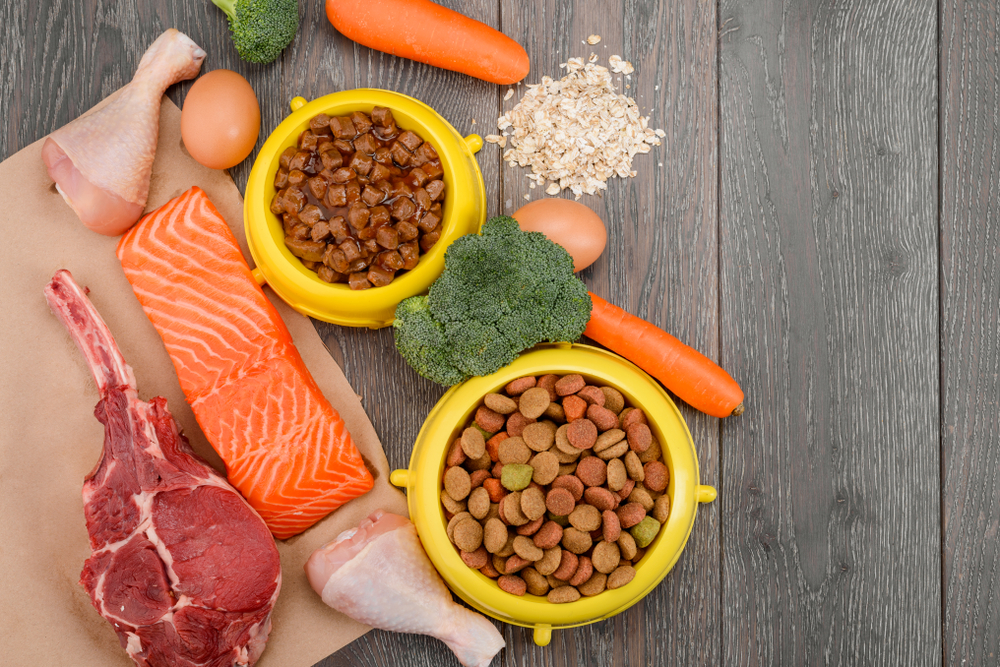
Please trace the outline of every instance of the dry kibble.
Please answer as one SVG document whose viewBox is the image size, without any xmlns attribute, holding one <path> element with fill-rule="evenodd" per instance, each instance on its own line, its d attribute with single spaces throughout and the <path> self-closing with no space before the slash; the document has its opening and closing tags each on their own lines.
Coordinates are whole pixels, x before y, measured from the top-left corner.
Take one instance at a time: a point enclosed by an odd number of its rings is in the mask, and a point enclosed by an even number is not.
<svg viewBox="0 0 1000 667">
<path fill-rule="evenodd" d="M 537 386 L 544 389 L 549 392 L 550 401 L 555 402 L 558 398 L 558 394 L 556 394 L 554 387 L 556 383 L 560 378 L 560 376 L 555 374 L 548 374 L 538 378 L 536 387 Z"/>
<path fill-rule="evenodd" d="M 495 412 L 504 415 L 508 415 L 517 410 L 517 403 L 507 396 L 495 393 L 491 393 L 484 396 L 484 402 L 486 406 Z"/>
<path fill-rule="evenodd" d="M 603 407 L 606 399 L 604 394 L 599 387 L 591 385 L 587 385 L 580 390 L 575 394 L 591 405 L 597 405 Z"/>
<path fill-rule="evenodd" d="M 446 533 L 450 541 L 454 542 L 454 528 L 459 522 L 466 518 L 471 518 L 471 514 L 463 511 L 455 514 L 449 521 L 446 527 Z"/>
<path fill-rule="evenodd" d="M 591 559 L 586 556 L 581 556 L 579 559 L 578 567 L 569 582 L 570 585 L 577 586 L 587 581 L 593 575 L 594 569 Z"/>
<path fill-rule="evenodd" d="M 625 432 L 617 428 L 612 428 L 600 434 L 595 443 L 593 450 L 596 453 L 603 451 L 620 442 L 625 438 Z"/>
<path fill-rule="evenodd" d="M 461 439 L 461 446 L 463 451 L 468 458 L 473 460 L 480 459 L 485 452 L 485 440 L 482 433 L 479 429 L 470 426 L 463 431 Z"/>
<path fill-rule="evenodd" d="M 511 491 L 519 491 L 526 488 L 531 482 L 534 471 L 530 465 L 522 464 L 507 464 L 503 466 L 501 477 L 501 482 L 504 487 Z"/>
<path fill-rule="evenodd" d="M 670 501 L 668 495 L 663 495 L 656 499 L 652 513 L 653 518 L 654 518 L 662 524 L 666 522 L 669 517 L 670 511 Z"/>
<path fill-rule="evenodd" d="M 648 425 L 648 422 L 644 412 L 638 408 L 628 408 L 619 415 L 621 422 L 621 428 L 627 432 L 629 426 L 640 423 Z"/>
<path fill-rule="evenodd" d="M 552 575 L 548 575 L 546 578 L 548 584 L 550 585 L 551 589 L 567 586 L 569 585 L 567 581 L 564 581 L 557 579 Z"/>
<path fill-rule="evenodd" d="M 558 524 L 548 519 L 539 529 L 533 537 L 534 544 L 543 550 L 550 549 L 560 544 L 563 533 L 563 528 Z"/>
<path fill-rule="evenodd" d="M 604 461 L 595 456 L 590 456 L 580 460 L 575 473 L 576 477 L 586 486 L 594 487 L 603 485 L 606 480 L 607 465 Z"/>
<path fill-rule="evenodd" d="M 463 551 L 472 552 L 478 549 L 482 544 L 484 533 L 483 526 L 470 515 L 454 525 L 453 531 L 454 543 Z"/>
<path fill-rule="evenodd" d="M 515 553 L 510 556 L 507 559 L 504 566 L 506 574 L 514 574 L 522 570 L 531 565 L 532 561 L 526 560 Z"/>
<path fill-rule="evenodd" d="M 639 461 L 644 464 L 650 461 L 662 459 L 662 452 L 660 443 L 654 438 L 651 443 L 649 449 L 639 455 Z"/>
<path fill-rule="evenodd" d="M 504 574 L 498 578 L 497 585 L 506 592 L 519 596 L 523 596 L 527 589 L 527 584 L 522 578 L 511 574 Z"/>
<path fill-rule="evenodd" d="M 648 491 L 642 487 L 636 486 L 628 497 L 628 501 L 631 503 L 639 503 L 648 514 L 653 508 L 654 502 Z"/>
<path fill-rule="evenodd" d="M 642 505 L 633 501 L 620 507 L 616 512 L 619 518 L 622 528 L 629 529 L 638 524 L 646 517 L 646 512 Z"/>
<path fill-rule="evenodd" d="M 637 553 L 637 546 L 631 534 L 623 531 L 617 541 L 621 553 L 622 559 L 627 560 L 634 561 Z"/>
<path fill-rule="evenodd" d="M 528 487 L 522 492 L 520 502 L 522 511 L 529 520 L 534 521 L 542 518 L 545 514 L 547 509 L 545 495 L 541 488 L 535 487 Z"/>
<path fill-rule="evenodd" d="M 542 516 L 527 523 L 521 526 L 517 527 L 516 532 L 518 535 L 531 536 L 543 525 L 545 518 Z"/>
<path fill-rule="evenodd" d="M 554 548 L 544 549 L 544 554 L 542 559 L 536 562 L 534 566 L 537 571 L 544 576 L 552 575 L 559 567 L 562 561 L 563 550 L 559 546 L 555 546 Z"/>
<path fill-rule="evenodd" d="M 505 419 L 503 414 L 498 413 L 483 405 L 478 408 L 474 419 L 475 423 L 488 433 L 493 434 L 503 429 Z"/>
<path fill-rule="evenodd" d="M 528 462 L 531 457 L 532 453 L 521 437 L 509 437 L 500 443 L 498 450 L 498 458 L 499 462 L 505 465 L 512 464 L 524 464 Z"/>
<path fill-rule="evenodd" d="M 607 583 L 607 588 L 611 590 L 619 588 L 629 583 L 634 578 L 636 573 L 633 567 L 626 565 L 619 567 L 608 576 Z"/>
<path fill-rule="evenodd" d="M 486 565 L 479 569 L 480 572 L 486 576 L 492 579 L 499 578 L 500 574 L 493 565 L 491 556 Z"/>
<path fill-rule="evenodd" d="M 594 569 L 601 573 L 608 574 L 612 573 L 618 566 L 621 558 L 619 547 L 615 542 L 601 541 L 596 544 L 593 551 L 592 560 Z"/>
<path fill-rule="evenodd" d="M 546 451 L 552 447 L 554 442 L 556 427 L 552 422 L 547 421 L 543 421 L 526 425 L 521 436 L 526 445 L 534 452 L 539 452 Z"/>
<path fill-rule="evenodd" d="M 470 483 L 473 490 L 480 488 L 485 480 L 491 477 L 490 472 L 484 469 L 485 470 L 476 470 L 470 473 Z"/>
<path fill-rule="evenodd" d="M 528 389 L 534 387 L 536 384 L 536 378 L 529 376 L 525 377 L 519 378 L 507 384 L 505 388 L 506 393 L 510 396 L 516 396 L 522 394 Z"/>
<path fill-rule="evenodd" d="M 588 487 L 584 493 L 584 500 L 601 512 L 615 509 L 619 503 L 616 495 L 606 488 L 600 487 Z"/>
<path fill-rule="evenodd" d="M 607 486 L 612 491 L 617 491 L 621 490 L 628 478 L 627 471 L 625 465 L 621 459 L 617 458 L 608 461 L 607 466 Z"/>
<path fill-rule="evenodd" d="M 570 422 L 567 426 L 566 436 L 572 446 L 578 449 L 589 449 L 593 447 L 596 442 L 598 435 L 598 428 L 588 419 L 582 418 Z"/>
<path fill-rule="evenodd" d="M 621 412 L 624 408 L 625 402 L 624 396 L 617 389 L 606 386 L 599 387 L 605 396 L 604 406 L 617 414 Z"/>
<path fill-rule="evenodd" d="M 572 476 L 576 469 L 576 463 L 569 463 L 567 464 L 561 464 L 559 471 L 559 476 Z"/>
<path fill-rule="evenodd" d="M 506 425 L 506 431 L 511 436 L 521 436 L 526 425 L 534 423 L 535 419 L 529 419 L 519 412 L 514 412 L 508 419 Z"/>
<path fill-rule="evenodd" d="M 552 574 L 555 578 L 561 581 L 568 581 L 572 576 L 578 567 L 579 559 L 577 555 L 567 550 L 562 550 L 561 561 L 558 567 Z"/>
<path fill-rule="evenodd" d="M 528 518 L 523 513 L 520 507 L 520 492 L 515 491 L 504 496 L 500 503 L 500 518 L 510 525 L 517 526 L 521 526 L 529 522 Z"/>
<path fill-rule="evenodd" d="M 559 423 L 565 423 L 567 419 L 565 411 L 562 405 L 556 402 L 551 402 L 544 412 L 542 416 L 553 420 Z"/>
<path fill-rule="evenodd" d="M 526 582 L 527 588 L 527 592 L 533 595 L 540 596 L 546 595 L 550 588 L 546 577 L 537 572 L 533 567 L 529 567 L 520 572 L 521 578 Z"/>
<path fill-rule="evenodd" d="M 535 562 L 541 560 L 544 554 L 543 550 L 537 547 L 529 537 L 523 536 L 515 536 L 513 545 L 515 554 L 528 561 Z"/>
<path fill-rule="evenodd" d="M 596 404 L 592 404 L 588 406 L 586 414 L 587 418 L 594 423 L 599 431 L 602 432 L 614 429 L 618 429 L 619 423 L 617 415 L 606 408 Z"/>
<path fill-rule="evenodd" d="M 518 411 L 525 417 L 529 419 L 536 419 L 544 413 L 550 402 L 547 390 L 537 387 L 532 387 L 524 392 L 520 397 L 518 404 Z"/>
<path fill-rule="evenodd" d="M 630 448 L 638 454 L 644 452 L 650 447 L 652 440 L 652 434 L 647 424 L 640 423 L 631 424 L 626 430 L 626 435 Z"/>
<path fill-rule="evenodd" d="M 502 548 L 495 554 L 503 558 L 508 558 L 514 554 L 513 543 L 515 536 L 508 533 L 508 537 Z"/>
<path fill-rule="evenodd" d="M 485 567 L 489 562 L 489 556 L 486 550 L 482 545 L 473 552 L 460 551 L 460 556 L 465 564 L 467 566 L 473 569 L 479 569 Z"/>
<path fill-rule="evenodd" d="M 642 482 L 644 479 L 644 467 L 635 451 L 629 451 L 623 458 L 624 463 L 629 478 L 637 482 Z"/>
<path fill-rule="evenodd" d="M 500 575 L 505 574 L 505 570 L 504 570 L 506 559 L 505 557 L 502 557 L 495 553 L 491 558 L 491 562 L 490 563 L 495 571 Z"/>
<path fill-rule="evenodd" d="M 630 528 L 630 532 L 638 548 L 645 548 L 652 542 L 659 532 L 661 526 L 659 521 L 650 516 L 646 516 L 637 524 Z"/>
<path fill-rule="evenodd" d="M 547 600 L 551 603 L 560 604 L 573 602 L 580 599 L 581 595 L 577 589 L 570 585 L 566 585 L 550 590 L 547 596 Z"/>
<path fill-rule="evenodd" d="M 575 394 L 586 386 L 586 382 L 582 376 L 578 374 L 570 374 L 562 377 L 555 383 L 554 388 L 557 395 L 562 396 L 567 396 L 571 394 Z"/>
<path fill-rule="evenodd" d="M 667 467 L 660 461 L 650 461 L 644 465 L 644 485 L 650 490 L 656 492 L 662 492 L 666 489 L 669 479 Z"/>
<path fill-rule="evenodd" d="M 590 532 L 596 530 L 602 526 L 601 512 L 596 507 L 586 504 L 580 504 L 570 513 L 569 518 L 570 524 L 575 528 L 584 532 Z"/>
<path fill-rule="evenodd" d="M 586 401 L 574 395 L 566 397 L 563 401 L 562 405 L 567 423 L 583 418 L 586 413 L 588 405 Z"/>
<path fill-rule="evenodd" d="M 458 466 L 465 462 L 466 456 L 462 448 L 461 438 L 454 440 L 447 456 L 445 465 L 449 468 L 454 466 Z"/>
<path fill-rule="evenodd" d="M 561 543 L 566 550 L 577 555 L 586 553 L 594 544 L 589 532 L 584 532 L 572 526 L 564 529 L 563 537 Z"/>
<path fill-rule="evenodd" d="M 585 487 L 582 481 L 578 478 L 572 475 L 562 475 L 553 480 L 551 486 L 555 489 L 560 488 L 568 490 L 571 493 L 574 503 L 582 499 L 584 493 Z"/>
<path fill-rule="evenodd" d="M 450 513 L 455 514 L 466 511 L 466 501 L 457 501 L 452 498 L 451 497 L 446 490 L 442 490 L 441 495 L 441 502 L 443 507 Z"/>
<path fill-rule="evenodd" d="M 635 480 L 627 479 L 621 490 L 615 493 L 619 498 L 619 500 L 623 500 L 627 498 L 630 494 L 636 484 Z"/>
<path fill-rule="evenodd" d="M 471 490 L 471 480 L 468 472 L 460 466 L 450 467 L 445 473 L 444 478 L 444 483 L 445 489 L 450 497 L 455 500 L 463 500 L 468 496 Z"/>
<path fill-rule="evenodd" d="M 503 547 L 507 541 L 508 537 L 508 531 L 507 527 L 501 520 L 491 518 L 486 522 L 484 532 L 483 542 L 486 549 L 489 553 L 494 554 L 498 553 Z"/>
<path fill-rule="evenodd" d="M 506 493 L 499 479 L 489 478 L 483 481 L 482 487 L 487 490 L 491 503 L 499 503 Z"/>
<path fill-rule="evenodd" d="M 537 453 L 529 462 L 534 471 L 532 480 L 536 483 L 542 486 L 550 484 L 558 475 L 559 461 L 554 453 L 548 451 Z"/>
<path fill-rule="evenodd" d="M 555 456 L 559 464 L 566 465 L 576 462 L 581 457 L 583 450 L 579 450 L 571 447 L 574 453 L 567 453 L 557 447 L 550 450 Z M 560 473 L 563 474 L 573 474 L 571 473 Z"/>
<path fill-rule="evenodd" d="M 483 455 L 478 459 L 473 460 L 468 458 L 465 465 L 472 471 L 485 470 L 489 469 L 492 464 L 491 457 L 484 451 Z"/>
<path fill-rule="evenodd" d="M 566 489 L 562 488 L 552 488 L 546 496 L 546 505 L 548 510 L 554 514 L 561 516 L 567 516 L 572 512 L 575 506 L 575 500 L 572 493 Z"/>
<path fill-rule="evenodd" d="M 602 537 L 607 542 L 617 542 L 622 533 L 620 522 L 617 515 L 612 510 L 607 510 L 602 513 Z"/>
<path fill-rule="evenodd" d="M 595 572 L 586 582 L 576 587 L 583 596 L 590 597 L 598 594 L 606 590 L 607 575 L 597 572 Z"/>
<path fill-rule="evenodd" d="M 556 430 L 554 437 L 555 449 L 574 456 L 578 456 L 580 451 L 571 444 L 566 434 L 570 425 L 564 424 L 559 426 Z"/>
<path fill-rule="evenodd" d="M 488 492 L 480 486 L 472 491 L 468 499 L 467 508 L 470 514 L 477 520 L 481 520 L 488 514 L 490 507 L 490 500 Z"/>
<path fill-rule="evenodd" d="M 625 440 L 600 452 L 596 456 L 606 461 L 623 456 L 628 450 L 628 444 Z"/>
<path fill-rule="evenodd" d="M 489 439 L 486 442 L 486 449 L 491 459 L 495 464 L 499 459 L 499 449 L 500 443 L 510 437 L 504 430 L 495 434 Z"/>
<path fill-rule="evenodd" d="M 484 523 L 490 519 L 495 518 L 502 521 L 499 514 L 499 503 L 490 502 L 489 510 L 486 515 L 481 521 Z"/>
</svg>

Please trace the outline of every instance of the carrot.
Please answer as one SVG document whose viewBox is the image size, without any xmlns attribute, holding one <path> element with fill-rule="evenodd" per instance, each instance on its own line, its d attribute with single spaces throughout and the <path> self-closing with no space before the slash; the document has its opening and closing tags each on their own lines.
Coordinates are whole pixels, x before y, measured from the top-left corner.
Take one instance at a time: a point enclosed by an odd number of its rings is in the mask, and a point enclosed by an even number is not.
<svg viewBox="0 0 1000 667">
<path fill-rule="evenodd" d="M 518 43 L 489 26 L 427 0 L 326 0 L 327 18 L 339 32 L 354 41 L 374 49 L 434 66 L 463 73 L 498 84 L 512 84 L 524 78 L 530 69 L 528 55 Z"/>
<path fill-rule="evenodd" d="M 680 398 L 696 409 L 717 417 L 737 416 L 742 414 L 744 394 L 734 379 L 714 362 L 661 329 L 590 293 L 593 304 L 590 320 L 583 334 L 631 361 L 660 381 Z"/>
</svg>

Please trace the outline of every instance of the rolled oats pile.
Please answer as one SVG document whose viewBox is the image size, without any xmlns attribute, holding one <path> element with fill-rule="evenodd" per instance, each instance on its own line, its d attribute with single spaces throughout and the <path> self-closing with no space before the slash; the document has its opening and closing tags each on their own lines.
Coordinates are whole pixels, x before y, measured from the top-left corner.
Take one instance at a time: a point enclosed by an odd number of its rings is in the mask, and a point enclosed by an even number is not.
<svg viewBox="0 0 1000 667">
<path fill-rule="evenodd" d="M 547 194 L 554 195 L 568 188 L 579 198 L 584 194 L 594 194 L 607 189 L 606 181 L 613 176 L 635 177 L 631 162 L 636 153 L 648 153 L 652 146 L 659 146 L 665 132 L 648 128 L 648 116 L 641 116 L 634 100 L 614 90 L 611 72 L 628 76 L 633 70 L 632 64 L 616 56 L 609 57 L 610 69 L 596 64 L 597 56 L 593 54 L 587 63 L 581 58 L 572 58 L 560 66 L 568 72 L 558 81 L 545 75 L 540 84 L 531 85 L 516 106 L 497 120 L 500 134 L 487 135 L 484 140 L 504 147 L 503 159 L 511 166 L 530 166 L 533 172 L 526 177 L 536 186 L 544 186 Z"/>
</svg>

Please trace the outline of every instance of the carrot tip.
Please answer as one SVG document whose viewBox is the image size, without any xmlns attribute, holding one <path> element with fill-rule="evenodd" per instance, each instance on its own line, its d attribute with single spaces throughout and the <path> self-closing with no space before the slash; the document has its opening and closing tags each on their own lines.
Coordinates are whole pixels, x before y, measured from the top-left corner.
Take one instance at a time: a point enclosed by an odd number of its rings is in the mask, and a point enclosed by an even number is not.
<svg viewBox="0 0 1000 667">
<path fill-rule="evenodd" d="M 731 416 L 739 416 L 743 413 L 745 408 L 743 403 L 741 403 L 732 411 Z"/>
</svg>

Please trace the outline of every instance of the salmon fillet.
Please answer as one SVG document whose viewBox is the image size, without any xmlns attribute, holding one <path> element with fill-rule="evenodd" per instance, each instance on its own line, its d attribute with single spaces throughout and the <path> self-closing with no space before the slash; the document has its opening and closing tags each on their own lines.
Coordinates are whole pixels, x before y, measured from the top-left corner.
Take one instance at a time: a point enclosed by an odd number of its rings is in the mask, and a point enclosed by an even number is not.
<svg viewBox="0 0 1000 667">
<path fill-rule="evenodd" d="M 202 190 L 196 186 L 145 217 L 121 238 L 116 250 L 125 273 L 144 310 L 159 333 L 172 360 L 183 391 L 207 439 L 225 462 L 229 479 L 264 520 L 274 536 L 282 540 L 302 532 L 341 505 L 371 489 L 374 482 L 341 417 L 322 394 L 302 360 L 283 322 L 256 282 L 229 227 Z"/>
</svg>

